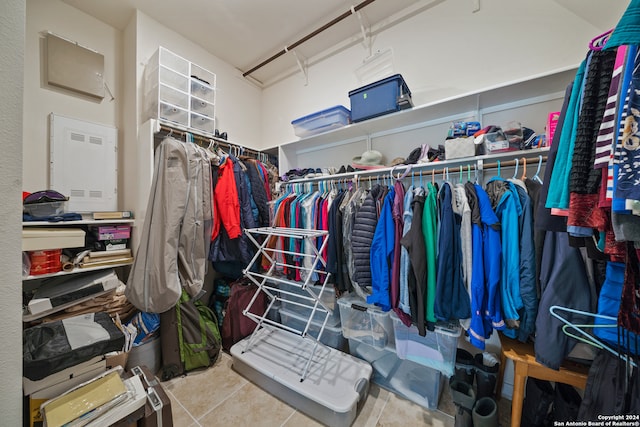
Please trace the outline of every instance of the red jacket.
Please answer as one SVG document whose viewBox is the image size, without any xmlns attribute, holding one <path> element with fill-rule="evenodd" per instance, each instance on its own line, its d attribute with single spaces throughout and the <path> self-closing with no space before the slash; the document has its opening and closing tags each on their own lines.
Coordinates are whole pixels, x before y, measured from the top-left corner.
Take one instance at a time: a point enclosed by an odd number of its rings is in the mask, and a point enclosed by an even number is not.
<svg viewBox="0 0 640 427">
<path fill-rule="evenodd" d="M 214 217 L 212 235 L 212 241 L 217 237 L 220 231 L 220 225 L 222 224 L 231 239 L 238 238 L 242 233 L 240 219 L 240 210 L 239 201 L 233 168 L 233 162 L 228 158 L 218 167 L 218 180 L 214 192 Z"/>
</svg>

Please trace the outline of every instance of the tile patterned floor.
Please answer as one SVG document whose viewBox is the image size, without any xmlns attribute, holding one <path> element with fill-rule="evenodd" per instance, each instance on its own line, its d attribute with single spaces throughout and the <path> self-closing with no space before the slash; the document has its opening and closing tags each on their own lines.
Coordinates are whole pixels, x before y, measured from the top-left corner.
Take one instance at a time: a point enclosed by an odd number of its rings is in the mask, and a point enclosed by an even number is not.
<svg viewBox="0 0 640 427">
<path fill-rule="evenodd" d="M 222 353 L 215 365 L 205 370 L 200 370 L 162 383 L 172 402 L 174 426 L 179 427 L 201 426 L 205 427 L 226 426 L 279 427 L 314 427 L 323 425 L 312 419 L 254 385 L 232 369 L 232 357 L 226 353 Z M 428 426 L 453 427 L 455 407 L 452 403 L 448 386 L 443 390 L 437 411 L 429 411 L 372 383 L 368 398 L 352 426 L 356 427 Z M 505 427 L 510 425 L 511 401 L 503 399 L 499 402 L 500 424 Z"/>
</svg>

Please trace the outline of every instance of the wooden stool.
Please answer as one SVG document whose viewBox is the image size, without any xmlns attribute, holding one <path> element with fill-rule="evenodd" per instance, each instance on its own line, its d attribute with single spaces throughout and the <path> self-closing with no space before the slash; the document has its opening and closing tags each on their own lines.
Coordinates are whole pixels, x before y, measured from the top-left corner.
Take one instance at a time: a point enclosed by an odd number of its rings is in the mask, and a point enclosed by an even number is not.
<svg viewBox="0 0 640 427">
<path fill-rule="evenodd" d="M 586 387 L 588 372 L 588 367 L 575 363 L 565 362 L 558 371 L 546 367 L 535 361 L 534 344 L 517 341 L 500 334 L 501 350 L 501 358 L 496 395 L 499 400 L 501 396 L 501 391 L 506 359 L 512 359 L 514 366 L 514 381 L 511 418 L 511 427 L 519 427 L 521 419 L 526 379 L 529 377 L 568 384 L 581 389 Z"/>
</svg>

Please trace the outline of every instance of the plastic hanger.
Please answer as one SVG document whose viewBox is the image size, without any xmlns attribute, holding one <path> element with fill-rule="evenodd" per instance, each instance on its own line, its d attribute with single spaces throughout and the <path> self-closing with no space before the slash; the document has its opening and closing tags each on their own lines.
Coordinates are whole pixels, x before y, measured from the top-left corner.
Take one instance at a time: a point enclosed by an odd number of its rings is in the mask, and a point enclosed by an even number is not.
<svg viewBox="0 0 640 427">
<path fill-rule="evenodd" d="M 471 182 L 471 165 L 469 164 L 467 164 L 467 181 L 470 182 Z"/>
<path fill-rule="evenodd" d="M 540 179 L 539 174 L 541 169 L 542 161 L 542 155 L 539 155 L 539 157 L 537 169 L 535 174 L 532 178 L 532 180 L 537 182 L 542 185 L 543 183 L 544 182 Z"/>
<path fill-rule="evenodd" d="M 527 161 L 526 157 L 524 157 L 522 158 L 523 164 L 523 168 L 522 175 L 520 179 L 524 182 L 526 179 L 526 175 Z"/>
<path fill-rule="evenodd" d="M 609 37 L 613 31 L 613 29 L 611 29 L 597 36 L 590 41 L 589 45 L 589 49 L 594 51 L 598 51 L 603 49 L 605 47 L 607 40 L 608 42 Z"/>
<path fill-rule="evenodd" d="M 517 175 L 519 164 L 519 159 L 517 158 L 516 157 L 515 162 L 514 174 L 512 178 L 514 180 L 515 180 Z"/>
<path fill-rule="evenodd" d="M 637 367 L 634 361 L 630 360 L 629 355 L 618 352 L 592 335 L 581 329 L 586 327 L 591 328 L 610 328 L 614 327 L 618 328 L 617 322 L 617 318 L 600 314 L 582 311 L 556 305 L 549 307 L 550 314 L 564 323 L 563 330 L 564 333 L 570 328 L 580 334 L 585 338 L 582 341 L 588 344 L 607 351 L 631 364 L 632 366 Z M 570 313 L 577 314 L 594 318 L 598 318 L 611 321 L 613 323 L 607 324 L 595 325 L 584 325 L 574 324 L 560 315 L 557 311 L 562 311 Z M 573 337 L 573 334 L 567 334 Z M 628 339 L 626 343 L 630 343 Z"/>
<path fill-rule="evenodd" d="M 501 177 L 501 165 L 500 160 L 497 160 L 497 173 L 498 177 Z"/>
<path fill-rule="evenodd" d="M 463 176 L 463 167 L 461 164 L 459 167 L 459 183 L 462 184 Z"/>
</svg>

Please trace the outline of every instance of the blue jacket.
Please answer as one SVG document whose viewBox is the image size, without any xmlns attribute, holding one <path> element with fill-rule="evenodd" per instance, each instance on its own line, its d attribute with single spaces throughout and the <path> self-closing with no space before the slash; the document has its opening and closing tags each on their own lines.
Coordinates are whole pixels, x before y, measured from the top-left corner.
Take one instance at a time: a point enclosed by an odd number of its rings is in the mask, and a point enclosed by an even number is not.
<svg viewBox="0 0 640 427">
<path fill-rule="evenodd" d="M 538 302 L 536 275 L 536 252 L 534 244 L 534 239 L 532 209 L 532 201 L 525 189 L 518 185 L 514 185 L 517 191 L 522 207 L 522 214 L 519 219 L 520 237 L 520 293 L 523 305 L 518 332 L 518 339 L 522 342 L 526 342 L 529 336 L 534 333 L 539 300 Z"/>
<path fill-rule="evenodd" d="M 519 198 L 513 184 L 509 183 L 509 190 L 503 194 L 495 210 L 501 224 L 502 250 L 501 281 L 500 285 L 502 305 L 504 318 L 507 322 L 512 321 L 517 321 L 519 317 L 518 311 L 523 305 L 520 293 L 520 245 L 519 218 L 522 213 L 522 209 Z M 501 178 L 493 178 L 490 182 L 496 180 Z M 514 334 L 506 331 L 509 336 Z"/>
<path fill-rule="evenodd" d="M 488 195 L 479 185 L 467 184 L 465 188 L 472 211 L 472 242 L 473 248 L 471 289 L 472 293 L 471 310 L 471 325 L 469 329 L 470 340 L 473 345 L 481 349 L 485 349 L 485 339 L 490 337 L 493 329 L 504 329 L 504 323 L 502 319 L 499 288 L 500 280 L 501 247 L 500 234 L 500 224 L 496 215 L 492 208 Z"/>
<path fill-rule="evenodd" d="M 434 303 L 434 310 L 436 317 L 440 320 L 446 320 L 468 319 L 470 315 L 470 305 L 469 296 L 464 285 L 462 271 L 462 253 L 460 235 L 460 229 L 461 217 L 453 212 L 451 184 L 444 182 L 439 194 L 440 216 L 440 227 L 438 239 L 436 295 Z"/>
<path fill-rule="evenodd" d="M 389 291 L 390 287 L 392 264 L 394 253 L 395 229 L 392 211 L 395 194 L 395 190 L 392 186 L 385 198 L 374 234 L 371 246 L 370 257 L 372 284 L 372 295 L 367 297 L 367 303 L 379 306 L 385 311 L 389 311 L 391 307 Z"/>
<path fill-rule="evenodd" d="M 580 65 L 575 77 L 567 111 L 566 116 L 561 132 L 560 141 L 558 145 L 554 166 L 548 188 L 549 188 L 545 205 L 546 208 L 568 208 L 569 204 L 569 175 L 572 164 L 572 157 L 575 140 L 575 136 L 580 108 L 580 95 L 586 67 L 586 59 Z"/>
</svg>

